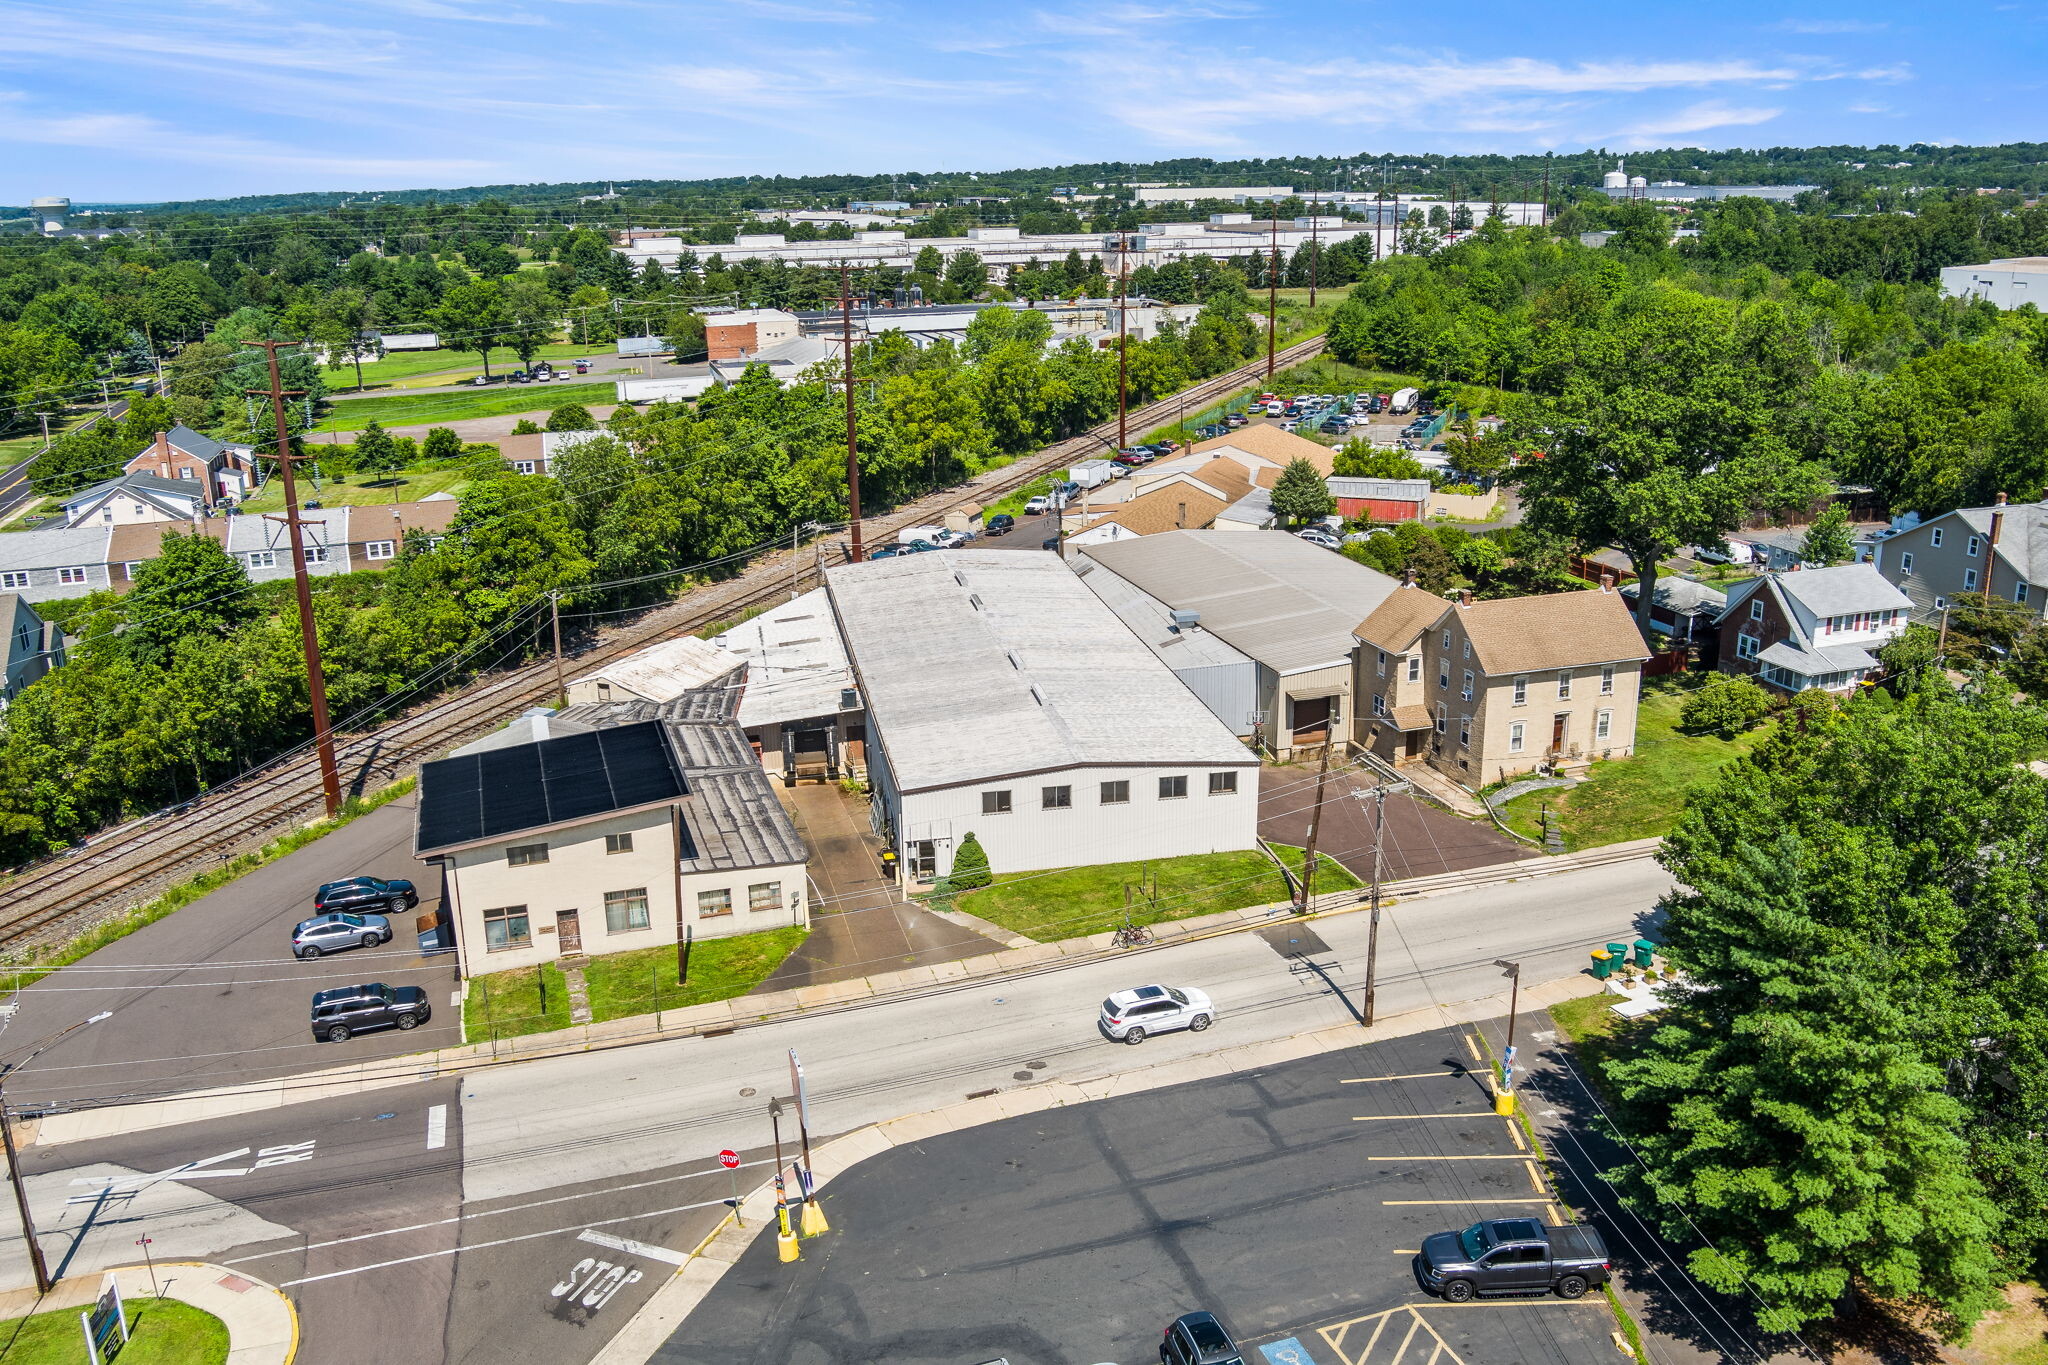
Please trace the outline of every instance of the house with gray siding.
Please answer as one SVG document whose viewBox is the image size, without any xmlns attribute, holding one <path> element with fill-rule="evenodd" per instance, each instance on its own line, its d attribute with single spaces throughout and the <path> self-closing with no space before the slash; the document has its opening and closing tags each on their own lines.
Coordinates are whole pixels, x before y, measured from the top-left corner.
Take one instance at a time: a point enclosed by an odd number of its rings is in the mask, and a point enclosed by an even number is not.
<svg viewBox="0 0 2048 1365">
<path fill-rule="evenodd" d="M 1719 634 L 1718 671 L 1749 676 L 1788 693 L 1814 688 L 1838 693 L 1853 689 L 1878 669 L 1877 651 L 1907 627 L 1911 603 L 1870 564 L 1850 564 L 1821 569 L 1769 574 L 1734 587 L 1715 625 Z"/>
<path fill-rule="evenodd" d="M 1882 534 L 1874 542 L 1871 564 L 1910 600 L 1915 620 L 1935 623 L 1950 604 L 1962 594 L 1978 594 L 2024 605 L 2040 616 L 2048 606 L 2048 502 L 2008 505 L 2002 494 L 1992 506 L 1958 509 L 1928 519 L 1911 528 Z"/>
<path fill-rule="evenodd" d="M 43 621 L 26 599 L 15 593 L 0 594 L 0 629 L 6 630 L 4 675 L 0 675 L 0 709 L 11 703 L 22 690 L 64 662 L 64 636 L 60 627 Z"/>
</svg>

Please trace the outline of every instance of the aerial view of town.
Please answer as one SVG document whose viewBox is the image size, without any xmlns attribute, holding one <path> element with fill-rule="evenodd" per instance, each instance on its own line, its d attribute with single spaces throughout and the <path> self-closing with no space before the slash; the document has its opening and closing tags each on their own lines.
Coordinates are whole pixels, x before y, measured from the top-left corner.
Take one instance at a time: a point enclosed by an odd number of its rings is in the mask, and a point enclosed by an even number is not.
<svg viewBox="0 0 2048 1365">
<path fill-rule="evenodd" d="M 2038 4 L 1472 7 L 1444 16 L 1315 3 L 940 5 L 927 0 L 0 0 L 0 1365 L 2048 1365 L 2048 12 Z"/>
</svg>

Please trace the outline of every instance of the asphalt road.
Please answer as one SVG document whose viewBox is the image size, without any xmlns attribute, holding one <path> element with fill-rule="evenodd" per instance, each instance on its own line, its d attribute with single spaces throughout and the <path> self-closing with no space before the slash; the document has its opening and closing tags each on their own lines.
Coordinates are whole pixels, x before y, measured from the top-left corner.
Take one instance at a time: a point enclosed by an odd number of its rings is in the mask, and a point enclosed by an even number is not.
<svg viewBox="0 0 2048 1365">
<path fill-rule="evenodd" d="M 1385 799 L 1386 829 L 1382 839 L 1384 874 L 1388 880 L 1427 876 L 1521 860 L 1537 851 L 1506 838 L 1483 822 L 1462 819 L 1413 796 L 1395 795 Z M 1318 849 L 1364 880 L 1371 878 L 1374 816 L 1370 804 L 1353 796 L 1371 785 L 1358 774 L 1333 767 L 1326 791 Z M 1295 764 L 1262 769 L 1259 835 L 1266 840 L 1303 847 L 1314 810 L 1315 764 Z"/>
<path fill-rule="evenodd" d="M 716 1222 L 731 1185 L 713 1155 L 730 1146 L 756 1162 L 771 1138 L 766 1101 L 789 1090 L 788 1049 L 800 1049 L 808 1074 L 814 1137 L 949 1104 L 988 1088 L 1092 1078 L 1352 1020 L 1367 922 L 1354 914 L 1318 922 L 1327 979 L 1296 970 L 1282 950 L 1255 935 L 1235 935 L 900 1000 L 812 1014 L 740 1032 L 490 1068 L 469 1075 L 90 1142 L 28 1147 L 24 1165 L 45 1247 L 74 1274 L 134 1259 L 134 1239 L 147 1232 L 159 1258 L 218 1260 L 280 1285 L 301 1304 L 307 1362 L 503 1361 L 551 1365 L 588 1359 Z M 1398 904 L 1383 923 L 1380 1008 L 1388 1016 L 1497 992 L 1496 955 L 1518 957 L 1532 981 L 1569 974 L 1592 945 L 1646 928 L 1668 879 L 1652 862 L 1636 861 Z M 1220 1096 L 1182 1102 L 1165 1136 L 1107 1142 L 1129 1168 L 1105 1167 L 1124 1207 L 1137 1187 L 1165 1200 L 1178 1178 L 1148 1184 L 1157 1161 L 1203 1159 L 1225 1168 L 1280 1163 L 1272 1179 L 1296 1195 L 1247 1201 L 1239 1229 L 1202 1247 L 1195 1263 L 1249 1335 L 1399 1308 L 1364 1291 L 1302 1290 L 1260 1309 L 1258 1260 L 1294 1267 L 1315 1259 L 1376 1269 L 1385 1242 L 1324 1222 L 1319 1187 L 1289 1149 L 1345 1140 L 1350 1130 L 1323 1116 L 1323 1140 L 1288 1130 L 1277 1153 L 1246 1143 L 1273 1121 Z M 1097 1002 L 1111 990 L 1151 979 L 1201 984 L 1221 1006 L 1214 1030 L 1155 1037 L 1136 1049 L 1104 1041 L 1093 1027 Z M 1131 1335 L 1160 1330 L 1158 1285 L 1123 1277 Z M 0 1210 L 0 1289 L 28 1280 L 11 1209 Z M 1067 1190 L 1095 1142 L 1022 1168 Z M 1003 1255 L 1001 1222 L 981 1226 L 985 1258 Z M 1466 1085 L 1428 1102 L 1481 1107 Z M 972 1197 L 951 1177 L 932 1185 L 952 1200 Z M 997 1184 L 1022 1177 L 998 1160 L 985 1175 Z M 1069 1207 L 1076 1231 L 1108 1225 Z M 1019 1300 L 1037 1316 L 1057 1316 L 1058 1304 Z M 43 1060 L 9 1082 L 9 1092 L 35 1078 Z M 1166 1201 L 1156 1206 L 1181 1219 L 1193 1206 Z"/>
<path fill-rule="evenodd" d="M 661 1365 L 938 1365 L 1002 1358 L 1012 1365 L 1150 1364 L 1166 1324 L 1188 1310 L 1217 1312 L 1259 1361 L 1285 1365 L 1577 1365 L 1610 1357 L 1613 1316 L 1598 1294 L 1574 1303 L 1550 1297 L 1449 1306 L 1420 1291 L 1410 1264 L 1423 1236 L 1488 1216 L 1551 1215 L 1546 1191 L 1512 1123 L 1496 1117 L 1464 1029 L 1448 1029 L 1213 1080 L 1030 1115 L 889 1150 L 831 1183 L 823 1203 L 834 1231 L 808 1243 L 799 1264 L 779 1264 L 773 1238 L 759 1237 L 654 1358 Z"/>
<path fill-rule="evenodd" d="M 8 1082 L 7 1099 L 15 1106 L 166 1092 L 289 1074 L 361 1059 L 393 1056 L 459 1042 L 454 955 L 420 956 L 412 918 L 438 905 L 439 877 L 411 857 L 413 798 L 405 797 L 358 819 L 280 861 L 254 871 L 167 917 L 26 988 L 0 1039 L 0 1057 L 16 1058 L 37 1042 L 104 1010 L 113 1017 L 73 1033 Z M 312 894 L 322 882 L 355 875 L 413 879 L 422 891 L 419 911 L 394 917 L 395 941 L 373 950 L 358 949 L 308 962 L 290 956 L 290 930 L 312 912 Z M 408 1033 L 390 1030 L 331 1045 L 312 1041 L 309 1000 L 316 989 L 378 980 L 425 987 L 434 1013 L 429 1023 Z"/>
</svg>

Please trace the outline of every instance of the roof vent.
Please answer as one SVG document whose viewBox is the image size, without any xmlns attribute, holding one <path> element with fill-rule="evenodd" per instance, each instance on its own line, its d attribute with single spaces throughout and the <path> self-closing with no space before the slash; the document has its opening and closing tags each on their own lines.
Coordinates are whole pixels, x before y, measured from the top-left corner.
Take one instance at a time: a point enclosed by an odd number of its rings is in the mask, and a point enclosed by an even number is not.
<svg viewBox="0 0 2048 1365">
<path fill-rule="evenodd" d="M 840 689 L 840 699 L 839 710 L 844 711 L 854 711 L 860 709 L 860 699 L 858 689 L 850 687 Z"/>
<path fill-rule="evenodd" d="M 1176 609 L 1171 612 L 1173 627 L 1176 631 L 1183 631 L 1199 629 L 1201 617 L 1199 611 L 1182 609 Z"/>
</svg>

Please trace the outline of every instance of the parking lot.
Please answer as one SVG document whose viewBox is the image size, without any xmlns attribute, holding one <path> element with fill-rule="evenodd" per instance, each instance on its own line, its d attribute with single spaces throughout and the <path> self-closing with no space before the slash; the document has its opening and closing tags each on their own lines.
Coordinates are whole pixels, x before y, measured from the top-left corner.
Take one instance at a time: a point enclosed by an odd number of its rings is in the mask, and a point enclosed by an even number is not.
<svg viewBox="0 0 2048 1365">
<path fill-rule="evenodd" d="M 1011 1365 L 1151 1365 L 1168 1322 L 1195 1308 L 1217 1312 L 1259 1365 L 1574 1365 L 1615 1358 L 1613 1318 L 1603 1299 L 1516 1298 L 1447 1305 L 1421 1292 L 1410 1264 L 1424 1236 L 1493 1215 L 1564 1219 L 1514 1124 L 1495 1116 L 1477 1044 L 1467 1028 L 1451 1028 L 1184 1086 L 1038 1113 L 891 1150 L 832 1182 L 825 1204 L 834 1232 L 806 1244 L 800 1263 L 779 1265 L 773 1238 L 759 1238 L 654 1358 L 670 1365 L 862 1365 L 1007 1361 Z"/>
</svg>

